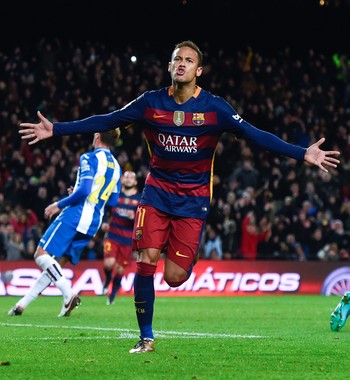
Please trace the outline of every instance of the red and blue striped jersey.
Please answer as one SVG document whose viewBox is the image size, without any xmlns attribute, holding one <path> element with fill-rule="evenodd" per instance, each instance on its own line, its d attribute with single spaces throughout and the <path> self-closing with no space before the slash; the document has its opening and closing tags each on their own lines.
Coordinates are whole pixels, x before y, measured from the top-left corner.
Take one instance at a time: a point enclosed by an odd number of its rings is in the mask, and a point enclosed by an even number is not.
<svg viewBox="0 0 350 380">
<path fill-rule="evenodd" d="M 178 216 L 205 219 L 209 211 L 212 192 L 213 165 L 216 146 L 221 135 L 225 132 L 230 132 L 235 134 L 237 138 L 242 138 L 264 149 L 299 160 L 303 160 L 306 149 L 286 142 L 274 135 L 253 126 L 239 116 L 230 104 L 222 98 L 214 95 L 198 87 L 193 97 L 183 104 L 177 104 L 172 95 L 173 87 L 166 87 L 158 90 L 147 91 L 121 109 L 102 115 L 95 115 L 85 119 L 71 122 L 54 122 L 53 135 L 64 135 L 78 133 L 100 132 L 132 124 L 136 127 L 142 128 L 147 141 L 150 155 L 150 171 L 146 179 L 140 203 L 151 205 L 165 212 Z"/>
<path fill-rule="evenodd" d="M 137 208 L 140 200 L 141 194 L 138 192 L 132 195 L 128 196 L 122 191 L 120 194 L 117 205 L 111 210 L 111 214 L 109 224 L 109 228 L 107 233 L 106 238 L 124 246 L 132 246 L 132 237 L 134 221 Z"/>
</svg>

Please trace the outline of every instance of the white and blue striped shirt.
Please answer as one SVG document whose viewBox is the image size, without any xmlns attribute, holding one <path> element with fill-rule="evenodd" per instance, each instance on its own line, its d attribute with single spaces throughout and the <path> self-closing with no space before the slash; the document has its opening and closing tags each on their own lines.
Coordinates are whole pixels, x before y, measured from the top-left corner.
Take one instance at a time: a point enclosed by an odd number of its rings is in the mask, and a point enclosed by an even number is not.
<svg viewBox="0 0 350 380">
<path fill-rule="evenodd" d="M 58 202 L 58 208 L 64 208 L 57 218 L 63 223 L 69 225 L 77 230 L 77 231 L 90 236 L 94 236 L 97 232 L 101 225 L 105 207 L 106 205 L 115 206 L 117 203 L 121 187 L 121 168 L 118 162 L 108 148 L 97 148 L 92 152 L 84 153 L 80 158 L 80 164 L 73 192 L 71 195 L 63 199 Z"/>
</svg>

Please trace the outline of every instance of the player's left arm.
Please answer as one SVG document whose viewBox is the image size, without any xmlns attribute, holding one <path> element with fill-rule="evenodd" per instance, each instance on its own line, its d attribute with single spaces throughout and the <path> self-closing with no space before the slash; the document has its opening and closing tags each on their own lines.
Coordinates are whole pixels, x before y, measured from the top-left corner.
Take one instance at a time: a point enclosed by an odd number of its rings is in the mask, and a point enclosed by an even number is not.
<svg viewBox="0 0 350 380">
<path fill-rule="evenodd" d="M 245 121 L 245 130 L 243 135 L 247 140 L 269 151 L 299 160 L 303 160 L 308 163 L 317 166 L 324 172 L 328 172 L 327 167 L 336 168 L 340 162 L 336 157 L 340 156 L 340 151 L 325 151 L 320 149 L 319 146 L 325 142 L 325 138 L 322 138 L 307 148 L 288 143 L 274 135 L 268 132 L 256 128 L 250 125 Z"/>
<path fill-rule="evenodd" d="M 221 105 L 221 109 L 220 113 L 226 126 L 229 125 L 229 130 L 234 133 L 235 133 L 238 138 L 242 138 L 266 150 L 298 160 L 302 160 L 318 167 L 323 171 L 328 172 L 327 167 L 336 168 L 340 162 L 336 157 L 340 156 L 340 151 L 326 151 L 319 149 L 320 145 L 324 143 L 325 138 L 322 138 L 307 148 L 292 144 L 285 141 L 273 134 L 255 127 L 240 117 L 232 107 L 224 102 Z"/>
<path fill-rule="evenodd" d="M 79 203 L 81 200 L 86 198 L 90 193 L 92 186 L 93 182 L 93 178 L 86 178 L 82 179 L 79 185 L 74 192 L 73 192 L 68 196 L 58 201 L 53 203 L 46 207 L 45 212 L 45 217 L 51 219 L 53 215 L 54 215 L 65 207 L 73 205 Z"/>
<path fill-rule="evenodd" d="M 119 178 L 115 185 L 114 189 L 109 198 L 106 204 L 106 207 L 114 207 L 117 205 L 119 197 L 121 190 L 121 183 L 120 172 L 119 174 Z"/>
</svg>

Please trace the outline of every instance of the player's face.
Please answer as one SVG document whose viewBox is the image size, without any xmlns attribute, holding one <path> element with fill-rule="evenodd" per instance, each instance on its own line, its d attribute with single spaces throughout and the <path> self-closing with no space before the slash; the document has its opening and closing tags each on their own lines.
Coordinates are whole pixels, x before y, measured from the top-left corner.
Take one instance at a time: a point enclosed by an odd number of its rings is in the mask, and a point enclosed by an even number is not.
<svg viewBox="0 0 350 380">
<path fill-rule="evenodd" d="M 170 72 L 172 80 L 179 83 L 189 83 L 196 80 L 196 77 L 200 76 L 202 72 L 202 67 L 198 67 L 198 56 L 197 52 L 189 47 L 185 46 L 174 50 L 171 62 L 169 62 L 168 71 Z"/>
<path fill-rule="evenodd" d="M 129 171 L 127 171 L 123 174 L 122 179 L 122 183 L 125 187 L 130 188 L 136 186 L 137 182 L 136 177 L 136 173 Z"/>
</svg>

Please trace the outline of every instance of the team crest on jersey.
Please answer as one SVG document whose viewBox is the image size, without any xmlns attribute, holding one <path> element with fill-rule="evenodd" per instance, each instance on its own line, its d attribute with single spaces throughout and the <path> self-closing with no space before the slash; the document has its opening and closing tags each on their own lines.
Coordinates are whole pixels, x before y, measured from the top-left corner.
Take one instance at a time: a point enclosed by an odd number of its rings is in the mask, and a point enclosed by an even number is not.
<svg viewBox="0 0 350 380">
<path fill-rule="evenodd" d="M 204 124 L 205 120 L 205 118 L 204 113 L 193 113 L 192 119 L 192 123 L 195 125 L 199 126 Z"/>
<path fill-rule="evenodd" d="M 135 233 L 136 239 L 136 240 L 140 240 L 142 237 L 143 233 L 142 229 L 137 229 Z"/>
<path fill-rule="evenodd" d="M 182 111 L 175 111 L 173 116 L 173 120 L 176 126 L 180 126 L 184 123 L 185 119 L 185 113 Z"/>
</svg>

